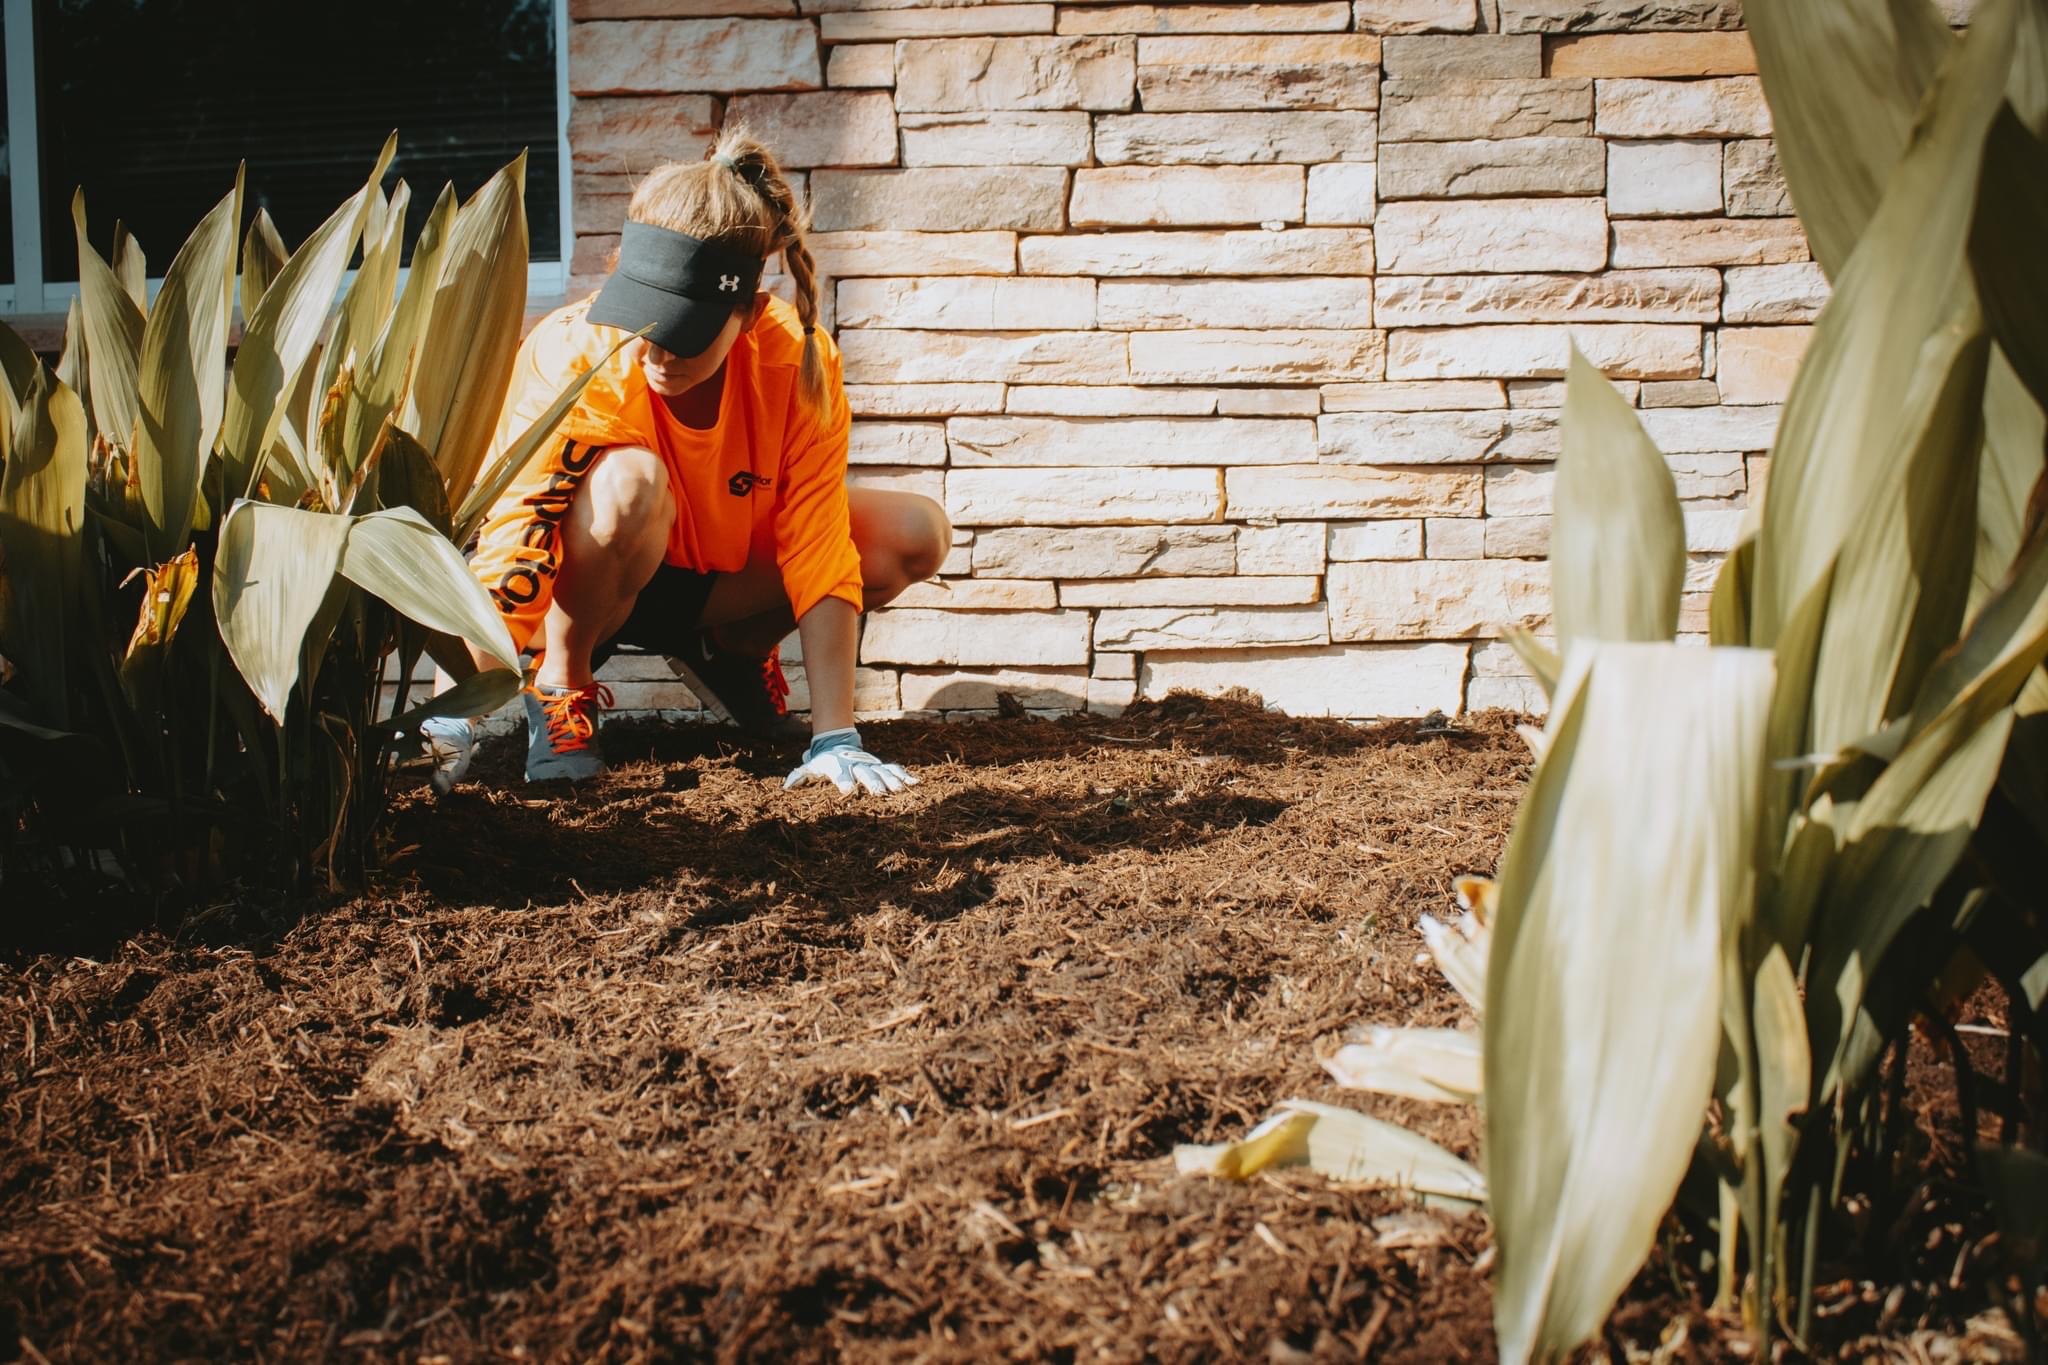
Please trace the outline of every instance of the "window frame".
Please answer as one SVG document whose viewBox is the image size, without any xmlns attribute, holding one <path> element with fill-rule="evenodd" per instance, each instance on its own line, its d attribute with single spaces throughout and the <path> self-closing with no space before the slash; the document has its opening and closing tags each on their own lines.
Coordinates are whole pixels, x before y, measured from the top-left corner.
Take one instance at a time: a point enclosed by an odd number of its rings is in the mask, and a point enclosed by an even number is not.
<svg viewBox="0 0 2048 1365">
<path fill-rule="evenodd" d="M 0 317 L 17 318 L 64 314 L 78 291 L 77 281 L 50 281 L 43 278 L 42 195 L 33 0 L 4 0 L 4 29 L 6 49 L 6 116 L 15 279 L 0 283 Z M 552 0 L 556 55 L 556 128 L 561 245 L 559 261 L 528 262 L 528 308 L 560 301 L 565 295 L 574 243 L 572 171 L 569 142 L 568 18 L 567 0 Z M 152 296 L 162 281 L 154 275 L 147 281 Z"/>
</svg>

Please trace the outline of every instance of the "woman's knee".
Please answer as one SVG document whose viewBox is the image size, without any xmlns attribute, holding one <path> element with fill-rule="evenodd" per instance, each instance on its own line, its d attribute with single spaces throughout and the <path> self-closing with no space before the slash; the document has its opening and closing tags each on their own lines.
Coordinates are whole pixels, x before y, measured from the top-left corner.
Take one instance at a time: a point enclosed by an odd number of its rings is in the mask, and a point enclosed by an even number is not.
<svg viewBox="0 0 2048 1365">
<path fill-rule="evenodd" d="M 666 545 L 674 508 L 665 464 L 656 453 L 637 447 L 614 447 L 600 456 L 577 500 L 577 521 L 592 543 L 612 550 L 633 550 Z"/>
<path fill-rule="evenodd" d="M 951 549 L 951 523 L 944 509 L 932 499 L 918 494 L 903 494 L 895 516 L 895 545 L 907 582 L 918 582 L 936 575 Z"/>
</svg>

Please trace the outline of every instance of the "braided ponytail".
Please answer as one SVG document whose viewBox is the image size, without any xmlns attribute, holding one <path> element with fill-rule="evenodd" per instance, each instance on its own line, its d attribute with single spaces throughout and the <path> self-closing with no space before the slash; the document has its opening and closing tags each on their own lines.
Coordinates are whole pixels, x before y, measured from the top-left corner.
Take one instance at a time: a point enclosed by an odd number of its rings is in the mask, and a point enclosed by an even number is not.
<svg viewBox="0 0 2048 1365">
<path fill-rule="evenodd" d="M 816 338 L 819 310 L 817 267 L 804 241 L 810 218 L 771 152 L 741 122 L 728 123 L 699 163 L 669 163 L 653 172 L 637 186 L 626 215 L 630 220 L 653 224 L 766 258 L 780 252 L 796 291 L 795 305 L 805 333 L 798 387 L 803 401 L 815 410 L 824 410 L 829 398 L 821 350 Z"/>
</svg>

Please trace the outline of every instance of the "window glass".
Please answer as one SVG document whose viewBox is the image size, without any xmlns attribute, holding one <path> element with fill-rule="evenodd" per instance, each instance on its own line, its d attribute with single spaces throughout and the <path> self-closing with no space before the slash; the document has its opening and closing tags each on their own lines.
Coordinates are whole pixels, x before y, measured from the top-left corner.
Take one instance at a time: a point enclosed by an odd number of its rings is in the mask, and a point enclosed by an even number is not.
<svg viewBox="0 0 2048 1365">
<path fill-rule="evenodd" d="M 14 264 L 12 210 L 11 164 L 6 111 L 6 42 L 4 24 L 0 24 L 0 285 L 14 281 Z"/>
<path fill-rule="evenodd" d="M 158 276 L 200 218 L 232 187 L 236 162 L 247 160 L 245 223 L 258 206 L 268 210 L 288 246 L 295 247 L 360 184 L 388 132 L 399 130 L 398 154 L 384 188 L 403 177 L 413 191 L 406 240 L 412 242 L 443 183 L 465 198 L 523 148 L 529 150 L 526 193 L 532 260 L 560 260 L 554 0 L 357 0 L 337 6 L 280 5 L 274 0 L 35 0 L 45 277 L 60 281 L 78 278 L 70 205 L 74 186 L 84 186 L 94 244 L 108 252 L 116 216 L 137 236 Z"/>
</svg>

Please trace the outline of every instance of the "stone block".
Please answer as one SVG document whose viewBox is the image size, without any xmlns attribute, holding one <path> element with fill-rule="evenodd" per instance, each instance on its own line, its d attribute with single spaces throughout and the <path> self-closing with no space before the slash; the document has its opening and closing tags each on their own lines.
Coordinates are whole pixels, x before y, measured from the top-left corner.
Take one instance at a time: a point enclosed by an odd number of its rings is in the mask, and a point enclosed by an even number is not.
<svg viewBox="0 0 2048 1365">
<path fill-rule="evenodd" d="M 1693 451 L 1765 451 L 1771 446 L 1781 414 L 1776 407 L 1746 406 L 1646 410 L 1638 416 L 1648 436 L 1665 453 Z"/>
<path fill-rule="evenodd" d="M 962 469 L 948 472 L 947 512 L 955 524 L 969 526 L 1036 526 L 1135 525 L 1217 522 L 1223 512 L 1222 491 L 1218 470 L 1203 468 L 1094 469 L 1090 468 Z"/>
<path fill-rule="evenodd" d="M 1643 217 L 1695 216 L 1720 213 L 1723 206 L 1721 143 L 1711 141 L 1658 140 L 1637 142 L 1611 141 L 1607 144 L 1608 163 L 1606 196 L 1609 214 L 1616 216 Z"/>
<path fill-rule="evenodd" d="M 1052 610 L 1058 603 L 1054 583 L 1040 579 L 939 578 L 913 584 L 893 601 L 890 609 L 907 608 L 953 610 Z"/>
<path fill-rule="evenodd" d="M 942 466 L 946 463 L 947 451 L 944 425 L 937 423 L 910 423 L 859 421 L 852 423 L 849 438 L 848 463 L 867 465 Z"/>
<path fill-rule="evenodd" d="M 1611 266 L 1618 268 L 1648 268 L 1685 266 L 1759 265 L 1808 260 L 1811 254 L 1796 218 L 1709 218 L 1692 220 L 1624 220 L 1611 223 Z"/>
<path fill-rule="evenodd" d="M 1068 109 L 1115 111 L 1131 108 L 1135 77 L 1135 41 L 1127 37 L 1024 37 L 952 39 L 904 42 L 897 50 L 896 103 L 901 112 L 1019 111 Z"/>
<path fill-rule="evenodd" d="M 1554 77 L 1579 76 L 1602 78 L 1708 77 L 1756 74 L 1756 58 L 1747 32 L 1694 32 L 1682 33 L 1602 34 L 1560 37 L 1551 42 L 1548 74 Z"/>
<path fill-rule="evenodd" d="M 1726 144 L 1724 159 L 1724 190 L 1729 215 L 1736 217 L 1790 217 L 1795 212 L 1772 139 L 1732 141 Z"/>
<path fill-rule="evenodd" d="M 1088 709 L 1090 713 L 1108 716 L 1120 716 L 1137 698 L 1137 680 L 1111 680 L 1091 678 L 1088 685 Z"/>
<path fill-rule="evenodd" d="M 1383 41 L 1382 65 L 1388 78 L 1449 78 L 1476 79 L 1538 78 L 1544 75 L 1542 41 L 1538 35 L 1489 34 L 1468 36 L 1392 36 Z"/>
<path fill-rule="evenodd" d="M 1113 680 L 1135 681 L 1137 674 L 1137 656 L 1132 653 L 1098 651 L 1093 655 L 1090 672 L 1091 678 L 1108 681 Z"/>
<path fill-rule="evenodd" d="M 717 101 L 709 95 L 659 95 L 574 99 L 570 114 L 571 165 L 577 174 L 639 175 L 667 161 L 694 159 L 694 151 L 715 134 L 719 125 Z"/>
<path fill-rule="evenodd" d="M 1141 695 L 1153 700 L 1176 690 L 1214 694 L 1242 687 L 1260 696 L 1267 706 L 1293 716 L 1358 718 L 1414 717 L 1436 712 L 1451 716 L 1462 709 L 1468 647 L 1450 642 L 1394 645 L 1354 645 L 1335 648 L 1152 653 L 1146 656 L 1140 687 Z"/>
<path fill-rule="evenodd" d="M 1324 645 L 1330 640 L 1326 607 L 1319 605 L 1272 608 L 1159 607 L 1106 609 L 1097 614 L 1094 638 L 1097 648 L 1138 651 L 1218 649 L 1276 646 Z"/>
<path fill-rule="evenodd" d="M 1168 416 L 1212 416 L 1219 410 L 1217 390 L 1103 385 L 1017 385 L 1010 390 L 1005 411 L 1012 414 L 1083 417 Z"/>
<path fill-rule="evenodd" d="M 1391 34 L 1435 32 L 1467 33 L 1477 29 L 1479 22 L 1476 0 L 1356 0 L 1353 7 L 1354 27 L 1360 32 Z"/>
<path fill-rule="evenodd" d="M 1016 272 L 1017 235 L 1004 231 L 960 232 L 880 231 L 839 232 L 813 231 L 806 240 L 822 275 L 836 279 L 861 276 L 999 275 Z"/>
<path fill-rule="evenodd" d="M 1749 513 L 1746 508 L 1738 506 L 1688 504 L 1682 507 L 1686 527 L 1687 550 L 1693 553 L 1727 554 L 1733 551 L 1741 540 Z"/>
<path fill-rule="evenodd" d="M 1398 560 L 1421 558 L 1423 545 L 1423 520 L 1407 518 L 1330 524 L 1327 553 L 1331 563 L 1370 560 Z"/>
<path fill-rule="evenodd" d="M 575 96 L 692 92 L 722 94 L 734 91 L 819 88 L 823 79 L 816 28 L 805 20 L 725 18 L 640 20 L 574 24 L 569 27 L 569 89 Z"/>
<path fill-rule="evenodd" d="M 635 178 L 624 174 L 592 174 L 576 173 L 573 177 L 573 218 L 580 230 L 598 235 L 609 235 L 615 240 L 622 227 L 628 209 Z"/>
<path fill-rule="evenodd" d="M 873 43 L 906 39 L 993 35 L 1051 34 L 1054 28 L 1054 5 L 1046 3 L 996 3 L 953 8 L 900 8 L 824 14 L 819 20 L 821 38 L 827 43 Z"/>
<path fill-rule="evenodd" d="M 1559 448 L 1557 419 L 1548 412 L 1513 412 L 1503 409 L 1481 412 L 1355 412 L 1322 415 L 1317 423 L 1319 457 L 1324 463 L 1388 465 L 1475 464 L 1500 461 L 1556 459 Z"/>
<path fill-rule="evenodd" d="M 838 46 L 830 49 L 826 60 L 826 82 L 828 86 L 838 88 L 892 88 L 895 80 L 895 56 L 893 43 Z"/>
<path fill-rule="evenodd" d="M 899 679 L 904 710 L 990 710 L 999 706 L 999 694 L 1007 694 L 1028 710 L 1080 710 L 1088 703 L 1089 677 L 1085 669 L 1026 669 L 1004 668 L 969 673 L 955 669 L 905 670 Z"/>
<path fill-rule="evenodd" d="M 1527 137 L 1490 140 L 1390 143 L 1380 149 L 1379 196 L 1385 200 L 1598 195 L 1605 189 L 1607 160 L 1602 142 L 1589 137 Z"/>
<path fill-rule="evenodd" d="M 943 469 L 890 466 L 861 465 L 850 467 L 845 481 L 848 487 L 920 495 L 942 505 L 946 499 L 944 491 L 947 474 Z"/>
<path fill-rule="evenodd" d="M 793 17 L 799 12 L 795 0 L 570 0 L 568 7 L 569 17 L 576 21 L 657 18 L 780 17 Z"/>
<path fill-rule="evenodd" d="M 1505 199 L 1499 200 L 1386 203 L 1379 211 L 1374 229 L 1379 274 L 1442 274 L 1468 269 L 1480 261 L 1496 271 L 1594 271 L 1606 265 L 1608 224 L 1603 203 L 1597 199 Z"/>
<path fill-rule="evenodd" d="M 1724 272 L 1723 321 L 1735 324 L 1770 324 L 1809 323 L 1816 320 L 1831 291 L 1825 274 L 1816 263 L 1805 261 L 1775 265 L 1732 267 Z"/>
<path fill-rule="evenodd" d="M 1449 329 L 1403 330 L 1389 334 L 1387 377 L 1393 379 L 1469 378 L 1473 377 L 1528 378 L 1561 376 L 1565 371 L 1571 343 L 1609 377 L 1640 379 L 1693 378 L 1701 373 L 1701 331 L 1697 326 L 1673 324 L 1587 324 L 1583 325 L 1494 325 Z"/>
<path fill-rule="evenodd" d="M 861 644 L 861 662 L 916 666 L 979 667 L 1004 665 L 1085 667 L 1089 654 L 1089 618 L 1087 612 L 1054 611 L 1023 613 L 998 612 L 988 613 L 906 609 L 880 611 L 867 618 Z"/>
<path fill-rule="evenodd" d="M 1391 469 L 1355 466 L 1302 465 L 1226 470 L 1226 505 L 1233 520 L 1261 517 L 1305 519 L 1368 519 L 1446 515 L 1480 515 L 1484 489 L 1480 470 L 1461 468 L 1413 468 Z"/>
<path fill-rule="evenodd" d="M 1738 76 L 1685 81 L 1621 78 L 1596 81 L 1596 129 L 1602 137 L 1647 139 L 1670 138 L 1760 138 L 1771 134 L 1770 116 L 1758 76 Z"/>
<path fill-rule="evenodd" d="M 1019 261 L 1025 274 L 1124 276 L 1371 275 L 1374 271 L 1373 237 L 1367 229 L 1301 228 L 1282 231 L 1247 231 L 1121 232 L 1027 237 L 1018 244 Z"/>
<path fill-rule="evenodd" d="M 1108 280 L 1098 286 L 1097 321 L 1102 328 L 1120 330 L 1164 330 L 1214 328 L 1261 329 L 1360 329 L 1372 326 L 1374 286 L 1368 278 L 1342 277 L 1253 280 Z"/>
<path fill-rule="evenodd" d="M 1721 329 L 1717 341 L 1716 378 L 1724 404 L 1738 405 L 1783 403 L 1788 396 L 1804 353 L 1815 329 L 1804 326 L 1775 326 L 1771 327 L 1730 327 Z"/>
<path fill-rule="evenodd" d="M 1148 35 L 1213 33 L 1247 33 L 1343 31 L 1349 27 L 1350 12 L 1347 0 L 1317 0 L 1311 3 L 1202 4 L 1180 3 L 1152 4 L 1122 4 L 1067 8 L 1059 15 L 1058 32 L 1065 34 L 1097 34 L 1124 33 Z"/>
<path fill-rule="evenodd" d="M 1091 156 L 1090 116 L 1080 111 L 1009 112 L 983 112 L 960 114 L 905 114 L 900 117 L 903 162 L 907 167 L 1012 165 L 1087 166 Z"/>
<path fill-rule="evenodd" d="M 1749 455 L 1746 461 L 1747 499 L 1752 507 L 1762 507 L 1767 490 L 1768 475 L 1771 462 L 1769 455 Z"/>
<path fill-rule="evenodd" d="M 827 233 L 851 230 L 897 230 L 951 232 L 999 230 L 1057 230 L 1064 226 L 1067 172 L 1058 167 L 1004 166 L 948 168 L 932 167 L 890 171 L 821 170 L 812 177 L 811 196 L 814 229 Z"/>
<path fill-rule="evenodd" d="M 840 338 L 846 383 L 904 384 L 978 382 L 1058 383 L 1123 382 L 1129 378 L 1123 335 L 1085 332 L 985 333 L 868 329 L 849 329 Z"/>
<path fill-rule="evenodd" d="M 1510 625 L 1537 631 L 1548 626 L 1550 611 L 1548 565 L 1509 559 L 1364 561 L 1331 565 L 1327 580 L 1331 636 L 1336 641 L 1496 638 Z"/>
<path fill-rule="evenodd" d="M 1270 464 L 1313 461 L 1316 457 L 1315 423 L 1304 419 L 1161 418 L 1062 418 L 1004 416 L 996 418 L 957 418 L 947 425 L 952 465 L 956 468 L 984 468 Z"/>
<path fill-rule="evenodd" d="M 1370 330 L 1260 331 L 1214 329 L 1198 331 L 1129 332 L 1130 377 L 1137 383 L 1313 383 L 1322 381 L 1375 379 L 1384 376 L 1385 334 Z"/>
<path fill-rule="evenodd" d="M 1327 527 L 1321 522 L 1288 522 L 1265 526 L 1243 526 L 1237 534 L 1237 573 L 1241 575 L 1317 575 L 1322 573 L 1326 558 Z"/>
<path fill-rule="evenodd" d="M 1325 385 L 1321 391 L 1323 412 L 1416 412 L 1504 408 L 1507 402 L 1499 380 L 1465 380 L 1451 381 L 1390 382 Z"/>
<path fill-rule="evenodd" d="M 1489 522 L 1550 515 L 1555 476 L 1553 469 L 1539 466 L 1499 465 L 1484 470 L 1484 514 Z"/>
<path fill-rule="evenodd" d="M 1500 29 L 1512 33 L 1560 33 L 1644 31 L 1730 30 L 1742 28 L 1741 0 L 1500 0 Z"/>
<path fill-rule="evenodd" d="M 1252 388 L 1225 388 L 1217 390 L 1217 412 L 1223 416 L 1280 416 L 1313 417 L 1320 412 L 1319 390 L 1311 388 L 1256 387 Z"/>
<path fill-rule="evenodd" d="M 1544 559 L 1548 556 L 1552 518 L 1548 515 L 1495 516 L 1490 514 L 1484 521 L 1484 555 L 1488 558 Z"/>
<path fill-rule="evenodd" d="M 1320 580 L 1313 576 L 1232 576 L 1228 577 L 1152 578 L 1077 581 L 1063 584 L 1059 590 L 1060 605 L 1077 608 L 1251 607 L 1310 604 L 1319 600 Z"/>
<path fill-rule="evenodd" d="M 1719 317 L 1720 274 L 1710 269 L 1614 271 L 1596 275 L 1552 274 L 1391 276 L 1378 279 L 1375 288 L 1375 318 L 1387 326 L 1445 326 L 1517 322 L 1716 322 Z"/>
<path fill-rule="evenodd" d="M 1492 140 L 1532 137 L 1584 137 L 1592 134 L 1593 84 L 1585 79 L 1472 80 L 1431 78 L 1387 81 L 1382 91 L 1380 134 L 1382 142 Z"/>
<path fill-rule="evenodd" d="M 1375 169 L 1373 164 L 1335 163 L 1311 166 L 1308 171 L 1306 222 L 1313 225 L 1371 224 L 1376 212 Z"/>
<path fill-rule="evenodd" d="M 1744 459 L 1740 454 L 1728 452 L 1678 452 L 1665 456 L 1680 498 L 1686 500 L 1740 497 L 1746 486 Z M 1489 525 L 1495 520 L 1508 521 L 1551 514 L 1556 478 L 1554 466 L 1533 466 L 1515 470 L 1513 477 L 1498 476 L 1490 469 L 1486 492 Z M 1493 557 L 1504 557 L 1496 550 L 1487 551 Z"/>
<path fill-rule="evenodd" d="M 928 278 L 851 279 L 838 284 L 839 323 L 843 327 L 923 328 L 978 331 L 1087 330 L 1096 325 L 1096 283 L 1086 279 L 944 276 Z"/>
<path fill-rule="evenodd" d="M 1506 387 L 1509 407 L 1515 409 L 1560 409 L 1564 404 L 1566 385 L 1563 379 L 1507 380 Z M 1609 382 L 1628 405 L 1636 406 L 1642 385 L 1636 380 L 1616 380 L 1609 376 Z"/>
<path fill-rule="evenodd" d="M 778 162 L 789 168 L 894 166 L 897 155 L 896 123 L 893 102 L 887 93 L 827 91 L 818 93 L 747 95 L 735 97 L 728 106 L 728 119 L 745 123 L 763 142 L 774 149 Z"/>
<path fill-rule="evenodd" d="M 1062 579 L 1123 578 L 1146 576 L 1228 575 L 1235 572 L 1235 530 L 1215 525 L 1137 525 L 1104 527 L 1039 526 L 1005 527 L 978 531 L 973 548 L 975 575 L 1028 575 Z"/>
<path fill-rule="evenodd" d="M 1374 157 L 1377 138 L 1377 115 L 1367 110 L 1102 115 L 1095 120 L 1094 158 L 1102 164 L 1190 164 L 1245 165 L 1272 163 L 1370 162 Z"/>
<path fill-rule="evenodd" d="M 1720 402 L 1719 390 L 1711 379 L 1656 381 L 1642 383 L 1638 402 L 1643 408 L 1715 406 Z"/>
<path fill-rule="evenodd" d="M 1370 109 L 1378 107 L 1380 38 L 1359 34 L 1279 35 L 1139 38 L 1137 84 L 1142 108 L 1152 112 L 1277 109 Z"/>
<path fill-rule="evenodd" d="M 1305 202 L 1305 170 L 1297 166 L 1127 166 L 1075 171 L 1069 218 L 1075 227 L 1193 227 L 1302 221 Z"/>
<path fill-rule="evenodd" d="M 1006 388 L 1002 383 L 957 383 L 867 384 L 847 383 L 845 389 L 852 412 L 857 416 L 890 417 L 922 417 L 947 416 L 964 413 L 995 413 L 1003 410 Z"/>
<path fill-rule="evenodd" d="M 1483 558 L 1484 522 L 1476 518 L 1430 518 L 1425 521 L 1424 541 L 1426 558 L 1436 560 L 1462 560 Z"/>
</svg>

